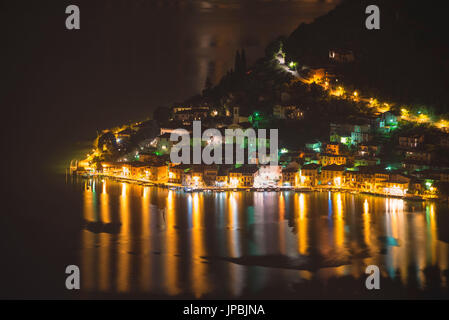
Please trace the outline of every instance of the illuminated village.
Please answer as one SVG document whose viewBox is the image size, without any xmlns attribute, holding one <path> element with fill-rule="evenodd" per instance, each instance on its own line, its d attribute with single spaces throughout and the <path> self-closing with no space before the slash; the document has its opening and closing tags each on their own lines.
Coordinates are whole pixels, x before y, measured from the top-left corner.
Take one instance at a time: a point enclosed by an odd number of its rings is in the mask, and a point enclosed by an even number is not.
<svg viewBox="0 0 449 320">
<path fill-rule="evenodd" d="M 257 122 L 265 117 L 281 123 L 286 122 L 300 125 L 307 111 L 297 104 L 290 103 L 288 93 L 281 93 L 278 104 L 273 105 L 271 115 L 252 109 L 250 114 L 242 114 L 239 106 L 217 106 L 203 102 L 172 107 L 165 122 L 150 120 L 135 123 L 103 132 L 96 140 L 95 147 L 85 160 L 71 163 L 71 171 L 86 175 L 92 175 L 182 190 L 186 192 L 199 191 L 251 190 L 258 191 L 276 191 L 288 189 L 303 191 L 324 191 L 333 190 L 417 199 L 445 198 L 444 192 L 440 192 L 438 184 L 449 182 L 449 163 L 444 155 L 449 146 L 448 121 L 444 119 L 432 119 L 426 112 L 410 110 L 407 106 L 398 106 L 393 103 L 382 102 L 373 97 L 365 97 L 361 91 L 345 89 L 337 75 L 332 73 L 332 68 L 322 67 L 298 67 L 298 62 L 286 61 L 284 52 L 280 48 L 271 61 L 277 70 L 288 77 L 288 85 L 321 88 L 322 92 L 332 99 L 348 101 L 357 105 L 365 113 L 345 122 L 330 122 L 328 139 L 316 139 L 290 149 L 279 144 L 277 166 L 261 165 L 256 153 L 249 164 L 223 165 L 179 164 L 170 162 L 170 152 L 174 142 L 170 141 L 170 134 L 181 128 L 191 132 L 193 121 L 202 121 L 203 126 L 215 128 L 219 130 L 257 128 Z M 335 63 L 345 63 L 354 59 L 353 53 L 345 51 L 329 50 L 329 59 Z M 382 150 L 386 145 L 381 141 L 387 141 L 394 150 L 396 161 L 383 158 Z M 401 127 L 423 125 L 430 129 L 415 129 L 405 134 L 395 134 Z M 215 143 L 224 144 L 230 142 L 216 139 L 202 144 Z M 240 147 L 232 140 L 233 148 L 246 148 L 247 141 Z M 143 131 L 153 131 L 148 136 L 138 134 Z M 118 150 L 113 157 L 110 149 Z M 269 138 L 265 143 L 269 146 Z"/>
</svg>

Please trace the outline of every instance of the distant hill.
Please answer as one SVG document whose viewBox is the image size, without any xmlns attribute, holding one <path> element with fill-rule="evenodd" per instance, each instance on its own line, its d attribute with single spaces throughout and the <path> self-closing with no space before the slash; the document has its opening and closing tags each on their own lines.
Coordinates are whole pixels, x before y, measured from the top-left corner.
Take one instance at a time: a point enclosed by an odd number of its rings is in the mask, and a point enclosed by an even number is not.
<svg viewBox="0 0 449 320">
<path fill-rule="evenodd" d="M 354 54 L 356 61 L 335 66 L 342 75 L 345 83 L 352 84 L 366 94 L 371 94 L 402 103 L 418 105 L 423 104 L 434 108 L 437 113 L 449 113 L 449 22 L 443 1 L 387 0 L 372 0 L 368 1 L 348 0 L 343 2 L 326 15 L 316 19 L 313 23 L 300 25 L 285 41 L 284 47 L 287 54 L 287 58 L 306 65 L 321 65 L 329 63 L 329 49 L 340 49 L 351 50 Z M 366 30 L 365 25 L 365 8 L 373 3 L 380 8 L 380 30 Z"/>
</svg>

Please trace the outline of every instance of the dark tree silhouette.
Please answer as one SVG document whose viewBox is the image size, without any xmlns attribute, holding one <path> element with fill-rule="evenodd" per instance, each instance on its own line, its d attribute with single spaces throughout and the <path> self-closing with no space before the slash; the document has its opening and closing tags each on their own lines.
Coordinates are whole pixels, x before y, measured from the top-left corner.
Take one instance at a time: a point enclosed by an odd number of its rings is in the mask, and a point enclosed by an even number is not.
<svg viewBox="0 0 449 320">
<path fill-rule="evenodd" d="M 241 59 L 240 52 L 238 50 L 236 51 L 235 62 L 234 69 L 237 74 L 241 72 Z"/>
</svg>

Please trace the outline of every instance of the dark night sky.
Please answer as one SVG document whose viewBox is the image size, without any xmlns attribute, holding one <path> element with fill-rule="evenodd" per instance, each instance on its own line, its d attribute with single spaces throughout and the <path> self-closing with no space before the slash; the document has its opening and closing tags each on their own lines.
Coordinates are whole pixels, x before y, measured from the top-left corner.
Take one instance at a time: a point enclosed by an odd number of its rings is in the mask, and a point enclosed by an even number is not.
<svg viewBox="0 0 449 320">
<path fill-rule="evenodd" d="M 302 22 L 309 22 L 333 8 L 338 1 L 261 2 L 257 0 L 243 1 L 196 1 L 127 1 L 6 1 L 1 4 L 1 20 L 6 31 L 6 45 L 2 48 L 6 74 L 6 88 L 3 92 L 3 105 L 8 111 L 8 147 L 22 158 L 34 157 L 35 162 L 54 167 L 56 162 L 60 165 L 76 155 L 72 151 L 80 147 L 75 144 L 95 137 L 95 130 L 150 116 L 155 107 L 169 105 L 200 92 L 208 75 L 216 83 L 225 72 L 232 67 L 235 50 L 244 47 L 251 62 L 262 55 L 266 44 L 280 35 L 290 33 Z M 81 11 L 81 30 L 69 31 L 65 29 L 65 7 L 70 4 L 77 4 Z M 28 159 L 24 166 L 32 165 Z"/>
</svg>

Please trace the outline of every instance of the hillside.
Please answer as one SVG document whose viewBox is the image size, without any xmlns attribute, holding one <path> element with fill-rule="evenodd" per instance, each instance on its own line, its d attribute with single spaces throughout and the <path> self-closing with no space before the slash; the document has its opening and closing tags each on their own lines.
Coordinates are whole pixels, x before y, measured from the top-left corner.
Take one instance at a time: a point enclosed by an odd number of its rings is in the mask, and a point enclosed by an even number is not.
<svg viewBox="0 0 449 320">
<path fill-rule="evenodd" d="M 334 49 L 352 50 L 356 61 L 342 65 L 336 65 L 337 73 L 342 75 L 345 83 L 356 86 L 368 95 L 380 96 L 385 99 L 407 104 L 433 106 L 437 113 L 447 113 L 449 103 L 449 80 L 447 76 L 449 69 L 449 22 L 440 1 L 425 2 L 412 0 L 386 0 L 366 1 L 348 0 L 343 2 L 332 11 L 309 24 L 301 24 L 285 41 L 284 47 L 288 60 L 297 61 L 303 65 L 321 65 L 329 63 L 329 50 Z M 365 25 L 365 7 L 375 3 L 380 9 L 380 30 L 366 30 Z"/>
</svg>

